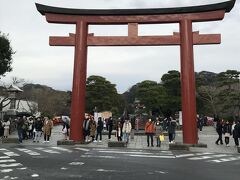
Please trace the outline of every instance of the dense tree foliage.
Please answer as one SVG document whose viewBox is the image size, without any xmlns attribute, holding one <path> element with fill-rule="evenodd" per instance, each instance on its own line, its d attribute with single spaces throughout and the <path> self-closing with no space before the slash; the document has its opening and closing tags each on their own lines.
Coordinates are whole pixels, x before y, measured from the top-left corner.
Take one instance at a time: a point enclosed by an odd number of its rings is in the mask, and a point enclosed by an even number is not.
<svg viewBox="0 0 240 180">
<path fill-rule="evenodd" d="M 91 76 L 87 78 L 86 89 L 86 111 L 92 113 L 96 107 L 98 112 L 105 111 L 113 111 L 115 116 L 116 115 L 120 115 L 124 108 L 124 102 L 122 98 L 117 92 L 115 85 L 108 81 L 103 77 L 99 76 Z"/>
<path fill-rule="evenodd" d="M 10 44 L 10 42 L 8 38 L 9 37 L 4 34 L 3 35 L 0 31 L 0 79 L 2 75 L 3 77 L 6 72 L 10 72 L 12 69 L 11 65 L 12 63 L 12 56 L 14 53 L 14 52 Z"/>
<path fill-rule="evenodd" d="M 203 74 L 197 77 L 198 86 L 197 84 L 197 96 L 202 105 L 198 107 L 199 112 L 212 115 L 218 115 L 222 117 L 234 120 L 235 119 L 240 117 L 240 81 L 239 77 L 240 75 L 240 71 L 234 70 L 227 70 L 226 72 L 222 72 L 218 74 L 208 72 L 204 72 L 204 76 Z M 201 83 L 204 81 L 205 80 L 205 83 Z M 207 82 L 206 80 L 207 78 L 208 80 Z"/>
<path fill-rule="evenodd" d="M 167 116 L 172 115 L 181 110 L 181 93 L 180 72 L 173 70 L 163 75 L 159 83 L 154 81 L 146 80 L 133 85 L 129 90 L 122 94 L 118 94 L 115 85 L 110 82 L 103 77 L 99 76 L 91 76 L 87 78 L 86 87 L 86 112 L 93 113 L 94 110 L 100 111 L 112 111 L 114 117 L 120 117 L 125 111 L 125 114 L 146 114 L 150 116 Z M 195 74 L 196 80 L 197 113 L 210 116 L 217 115 L 220 117 L 232 120 L 240 117 L 240 71 L 234 70 L 228 70 L 225 72 L 215 73 L 204 71 Z M 39 111 L 44 112 L 44 114 L 52 116 L 57 115 L 70 115 L 71 97 L 71 92 L 58 91 L 46 86 L 33 84 L 24 84 L 22 88 L 24 92 L 20 94 L 19 100 L 21 99 L 38 102 Z M 0 88 L 1 102 L 7 97 L 6 88 Z M 14 78 L 13 82 L 22 84 L 22 80 Z"/>
</svg>

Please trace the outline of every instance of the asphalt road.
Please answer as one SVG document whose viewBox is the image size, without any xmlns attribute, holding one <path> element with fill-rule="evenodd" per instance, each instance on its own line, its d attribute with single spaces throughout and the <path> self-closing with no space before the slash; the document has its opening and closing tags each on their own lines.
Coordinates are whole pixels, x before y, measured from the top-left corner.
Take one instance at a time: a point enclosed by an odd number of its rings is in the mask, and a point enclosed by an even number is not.
<svg viewBox="0 0 240 180">
<path fill-rule="evenodd" d="M 129 179 L 136 180 L 150 180 L 154 179 L 179 180 L 225 180 L 229 179 L 234 180 L 239 180 L 240 172 L 240 155 L 236 154 L 210 153 L 195 153 L 184 151 L 162 151 L 133 149 L 95 148 L 85 148 L 77 146 L 48 146 L 38 145 L 30 146 L 2 144 L 0 148 L 0 180 L 12 179 L 25 180 L 31 179 L 42 180 L 61 180 L 84 179 L 92 179 L 105 180 L 109 179 L 120 180 L 125 180 Z"/>
</svg>

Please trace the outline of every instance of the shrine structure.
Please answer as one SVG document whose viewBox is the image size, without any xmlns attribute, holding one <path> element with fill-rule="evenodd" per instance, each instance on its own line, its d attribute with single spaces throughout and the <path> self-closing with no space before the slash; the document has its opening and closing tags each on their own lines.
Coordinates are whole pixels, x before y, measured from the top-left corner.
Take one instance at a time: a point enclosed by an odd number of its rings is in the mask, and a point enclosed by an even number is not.
<svg viewBox="0 0 240 180">
<path fill-rule="evenodd" d="M 183 129 L 183 143 L 190 144 L 197 144 L 198 140 L 196 118 L 196 107 L 195 84 L 194 64 L 193 45 L 216 44 L 221 43 L 221 34 L 202 34 L 192 31 L 192 23 L 223 20 L 225 13 L 230 12 L 235 3 L 235 0 L 228 0 L 230 1 L 207 5 L 183 7 L 169 8 L 139 9 L 73 9 L 54 7 L 38 4 L 36 4 L 37 10 L 46 17 L 47 22 L 51 23 L 68 24 L 76 24 L 76 32 L 66 37 L 55 36 L 51 36 L 49 40 L 51 46 L 75 46 L 74 67 L 72 93 L 71 118 L 70 130 L 70 139 L 76 141 L 83 141 L 83 130 L 82 128 L 85 112 L 86 74 L 87 70 L 87 46 L 152 46 L 175 45 L 180 46 L 181 60 L 181 87 L 182 107 Z M 168 24 L 170 23 L 178 23 L 180 28 L 180 32 L 171 35 L 147 36 L 138 36 L 138 24 Z M 128 25 L 128 36 L 96 36 L 88 33 L 88 25 Z"/>
</svg>

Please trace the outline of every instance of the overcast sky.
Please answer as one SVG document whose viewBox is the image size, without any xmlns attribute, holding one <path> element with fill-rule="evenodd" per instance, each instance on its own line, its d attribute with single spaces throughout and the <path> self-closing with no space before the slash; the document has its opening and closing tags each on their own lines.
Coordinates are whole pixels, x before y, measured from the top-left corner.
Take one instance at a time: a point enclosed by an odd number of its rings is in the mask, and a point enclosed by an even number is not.
<svg viewBox="0 0 240 180">
<path fill-rule="evenodd" d="M 102 8 L 107 9 L 136 8 L 157 8 L 209 4 L 218 2 L 222 2 L 225 0 L 120 0 L 37 0 L 0 0 L 0 31 L 4 33 L 8 33 L 12 46 L 16 53 L 13 57 L 13 71 L 7 74 L 3 81 L 7 81 L 14 76 L 21 78 L 33 83 L 44 84 L 59 90 L 71 90 L 72 86 L 74 51 L 74 47 L 50 47 L 48 40 L 49 36 L 59 35 L 66 36 L 70 33 L 75 33 L 75 25 L 51 24 L 47 23 L 45 19 L 36 9 L 35 2 L 46 5 L 81 9 L 88 8 L 98 9 Z M 162 75 L 171 69 L 180 70 L 180 48 L 176 46 L 160 47 L 88 47 L 88 60 L 87 75 L 99 75 L 104 77 L 116 85 L 118 92 L 122 93 L 138 82 L 145 80 L 153 80 L 159 82 Z M 193 24 L 193 29 L 202 33 L 221 33 L 222 41 L 221 45 L 210 45 L 194 46 L 195 71 L 199 72 L 204 70 L 218 73 L 231 69 L 240 70 L 240 4 L 238 1 L 231 12 L 226 14 L 224 20 L 210 23 L 197 23 Z M 180 30 L 178 24 L 162 25 L 139 25 L 139 35 L 160 35 L 171 34 Z M 127 26 L 89 26 L 89 33 L 93 33 L 96 35 L 127 35 Z"/>
</svg>

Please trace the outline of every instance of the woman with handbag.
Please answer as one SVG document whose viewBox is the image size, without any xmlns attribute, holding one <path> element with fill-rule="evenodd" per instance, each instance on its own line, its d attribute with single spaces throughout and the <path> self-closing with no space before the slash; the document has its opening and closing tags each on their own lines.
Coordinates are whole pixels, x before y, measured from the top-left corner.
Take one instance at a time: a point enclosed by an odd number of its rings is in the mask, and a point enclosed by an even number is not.
<svg viewBox="0 0 240 180">
<path fill-rule="evenodd" d="M 162 135 L 163 129 L 160 123 L 159 119 L 158 118 L 155 124 L 155 135 L 157 142 L 157 147 L 160 147 L 161 145 L 160 135 Z"/>
</svg>

